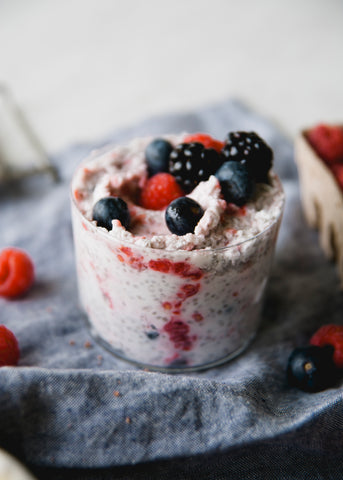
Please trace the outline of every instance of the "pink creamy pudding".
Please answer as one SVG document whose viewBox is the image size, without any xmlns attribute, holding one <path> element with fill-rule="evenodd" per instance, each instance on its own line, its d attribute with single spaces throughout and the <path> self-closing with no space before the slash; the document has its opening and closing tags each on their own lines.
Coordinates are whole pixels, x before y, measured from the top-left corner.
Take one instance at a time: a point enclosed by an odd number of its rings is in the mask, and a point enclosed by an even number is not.
<svg viewBox="0 0 343 480">
<path fill-rule="evenodd" d="M 201 205 L 204 213 L 192 232 L 181 235 L 172 234 L 166 225 L 165 210 L 150 210 L 137 205 L 137 199 L 148 178 L 145 150 L 153 138 L 141 138 L 101 154 L 94 154 L 77 169 L 72 182 L 72 212 L 77 270 L 81 303 L 88 317 L 93 334 L 108 348 L 119 357 L 149 368 L 172 371 L 206 368 L 223 362 L 233 357 L 243 350 L 254 336 L 258 327 L 264 292 L 270 270 L 284 203 L 284 194 L 279 179 L 273 172 L 269 172 L 268 183 L 257 183 L 254 193 L 247 203 L 240 207 L 226 201 L 223 197 L 218 179 L 213 175 L 201 182 L 187 195 Z M 113 220 L 111 230 L 99 226 L 92 218 L 93 207 L 98 200 L 110 196 L 118 196 L 126 201 L 130 214 L 130 225 L 126 229 L 118 219 Z M 163 137 L 174 146 L 182 142 L 186 135 L 171 135 Z"/>
</svg>

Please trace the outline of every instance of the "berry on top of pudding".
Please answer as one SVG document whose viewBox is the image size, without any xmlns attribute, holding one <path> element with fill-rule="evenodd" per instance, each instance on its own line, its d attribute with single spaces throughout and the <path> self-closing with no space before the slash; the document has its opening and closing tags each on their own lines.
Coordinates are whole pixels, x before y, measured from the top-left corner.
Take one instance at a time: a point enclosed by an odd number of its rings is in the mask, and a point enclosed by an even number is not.
<svg viewBox="0 0 343 480">
<path fill-rule="evenodd" d="M 225 142 L 218 140 L 214 138 L 208 134 L 202 133 L 196 133 L 194 134 L 190 134 L 185 137 L 183 141 L 186 143 L 191 143 L 196 142 L 201 143 L 204 147 L 208 149 L 211 148 L 215 150 L 216 150 L 219 154 L 224 146 Z"/>
<path fill-rule="evenodd" d="M 273 163 L 273 153 L 271 147 L 254 132 L 246 132 L 238 131 L 229 133 L 222 151 L 227 160 L 238 161 L 238 162 L 246 165 L 252 177 L 258 182 L 267 183 L 268 181 L 268 175 Z"/>
<path fill-rule="evenodd" d="M 175 234 L 181 236 L 193 232 L 196 226 L 204 213 L 203 209 L 196 201 L 189 197 L 182 197 L 176 199 L 168 205 L 165 215 L 166 223 L 170 231 Z"/>
<path fill-rule="evenodd" d="M 223 161 L 220 154 L 215 150 L 211 148 L 205 148 L 202 144 L 197 142 L 187 143 L 183 142 L 175 147 L 171 153 L 169 159 L 169 171 L 176 179 L 185 192 L 189 193 L 202 181 L 206 181 L 210 175 L 214 174 L 221 165 Z"/>
<path fill-rule="evenodd" d="M 162 138 L 157 138 L 148 144 L 145 150 L 145 157 L 149 174 L 151 176 L 157 173 L 164 172 L 168 172 L 169 158 L 170 154 L 173 149 L 173 147 L 170 142 Z"/>
<path fill-rule="evenodd" d="M 174 200 L 184 195 L 185 194 L 173 175 L 161 171 L 149 178 L 142 189 L 139 202 L 142 207 L 153 210 L 159 210 L 165 208 Z"/>
<path fill-rule="evenodd" d="M 130 224 L 130 214 L 126 202 L 119 197 L 108 196 L 100 199 L 94 204 L 92 216 L 93 220 L 97 222 L 97 226 L 103 227 L 108 230 L 112 230 L 112 220 L 119 220 L 124 228 L 128 228 Z"/>
</svg>

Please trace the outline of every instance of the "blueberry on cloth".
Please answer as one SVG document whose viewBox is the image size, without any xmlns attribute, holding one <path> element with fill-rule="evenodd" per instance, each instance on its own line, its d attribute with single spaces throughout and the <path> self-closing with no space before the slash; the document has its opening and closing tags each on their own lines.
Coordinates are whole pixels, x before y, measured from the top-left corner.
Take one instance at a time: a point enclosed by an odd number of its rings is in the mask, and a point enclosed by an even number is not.
<svg viewBox="0 0 343 480">
<path fill-rule="evenodd" d="M 257 182 L 268 183 L 268 173 L 272 166 L 273 160 L 273 150 L 254 132 L 235 131 L 228 134 L 225 145 L 222 150 L 223 156 L 229 161 L 235 161 L 246 164 L 251 175 L 255 180 Z"/>
<path fill-rule="evenodd" d="M 110 197 L 105 197 L 96 202 L 93 208 L 92 219 L 96 221 L 98 226 L 104 227 L 108 230 L 112 230 L 112 220 L 116 219 L 120 221 L 123 226 L 127 229 L 130 224 L 130 214 L 126 202 L 119 197 L 108 196 Z"/>
<path fill-rule="evenodd" d="M 201 143 L 195 142 L 190 143 L 182 143 L 176 146 L 170 155 L 168 172 L 173 175 L 183 190 L 187 193 L 191 192 L 201 181 L 206 181 L 212 173 L 213 175 L 221 164 L 221 156 L 212 148 L 206 149 Z"/>
<path fill-rule="evenodd" d="M 241 163 L 233 161 L 227 161 L 219 168 L 215 174 L 220 184 L 222 193 L 225 199 L 229 203 L 233 203 L 239 206 L 243 206 L 249 199 L 252 195 L 254 190 L 254 182 L 248 170 L 247 166 Z"/>
<path fill-rule="evenodd" d="M 316 392 L 333 386 L 337 379 L 337 369 L 333 361 L 334 346 L 327 345 L 323 347 L 313 346 L 309 346 L 297 348 L 292 352 L 289 358 L 287 368 L 287 378 L 290 385 L 307 392 Z"/>
<path fill-rule="evenodd" d="M 189 233 L 193 233 L 196 226 L 203 215 L 204 211 L 200 205 L 194 200 L 188 197 L 180 197 L 168 204 L 165 214 L 165 218 L 168 229 L 173 233 L 179 236 Z"/>
<path fill-rule="evenodd" d="M 146 161 L 148 166 L 148 170 L 149 176 L 153 176 L 157 173 L 164 172 L 168 172 L 169 158 L 170 153 L 173 149 L 173 147 L 168 141 L 161 138 L 156 138 L 146 147 L 145 154 Z"/>
</svg>

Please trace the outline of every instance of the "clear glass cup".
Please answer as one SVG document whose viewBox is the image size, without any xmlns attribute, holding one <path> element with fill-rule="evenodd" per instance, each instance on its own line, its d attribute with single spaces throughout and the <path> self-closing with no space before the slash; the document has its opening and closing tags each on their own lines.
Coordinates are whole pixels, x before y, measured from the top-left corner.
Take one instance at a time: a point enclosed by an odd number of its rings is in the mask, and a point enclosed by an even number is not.
<svg viewBox="0 0 343 480">
<path fill-rule="evenodd" d="M 240 243 L 216 249 L 184 250 L 166 250 L 144 247 L 118 240 L 103 229 L 97 227 L 80 212 L 76 201 L 72 197 L 72 214 L 77 271 L 81 305 L 86 313 L 93 336 L 110 351 L 117 356 L 141 367 L 159 371 L 180 372 L 200 370 L 219 365 L 236 356 L 244 350 L 256 334 L 259 325 L 265 289 L 270 273 L 283 207 L 278 218 L 259 234 Z"/>
</svg>

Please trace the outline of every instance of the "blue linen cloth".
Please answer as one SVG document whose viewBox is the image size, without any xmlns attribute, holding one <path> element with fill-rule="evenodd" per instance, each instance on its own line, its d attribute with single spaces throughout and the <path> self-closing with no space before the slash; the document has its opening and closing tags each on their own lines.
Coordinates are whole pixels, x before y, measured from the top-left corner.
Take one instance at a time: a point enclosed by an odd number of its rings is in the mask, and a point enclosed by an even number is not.
<svg viewBox="0 0 343 480">
<path fill-rule="evenodd" d="M 304 393 L 286 385 L 285 370 L 288 357 L 294 347 L 306 344 L 311 334 L 323 323 L 342 323 L 343 299 L 335 266 L 326 260 L 318 245 L 317 234 L 306 226 L 302 213 L 292 142 L 270 121 L 255 113 L 238 101 L 229 100 L 216 105 L 205 107 L 193 113 L 161 116 L 113 133 L 96 145 L 76 145 L 52 159 L 60 172 L 60 182 L 56 184 L 48 179 L 32 178 L 22 183 L 3 187 L 0 193 L 0 248 L 10 245 L 21 247 L 28 251 L 35 263 L 37 281 L 30 293 L 20 300 L 10 301 L 0 298 L 0 321 L 16 334 L 22 350 L 19 367 L 0 368 L 0 446 L 12 452 L 45 478 L 198 478 L 342 478 L 338 474 L 343 466 L 342 442 L 343 408 L 342 384 L 315 394 Z M 94 148 L 109 143 L 123 142 L 137 136 L 186 131 L 190 132 L 203 131 L 222 139 L 231 130 L 254 130 L 272 146 L 275 155 L 274 166 L 282 180 L 286 194 L 286 208 L 280 232 L 273 269 L 267 292 L 261 327 L 255 340 L 243 354 L 225 365 L 205 372 L 173 375 L 142 371 L 114 357 L 91 338 L 78 302 L 69 202 L 69 186 L 72 174 L 79 162 Z"/>
</svg>

